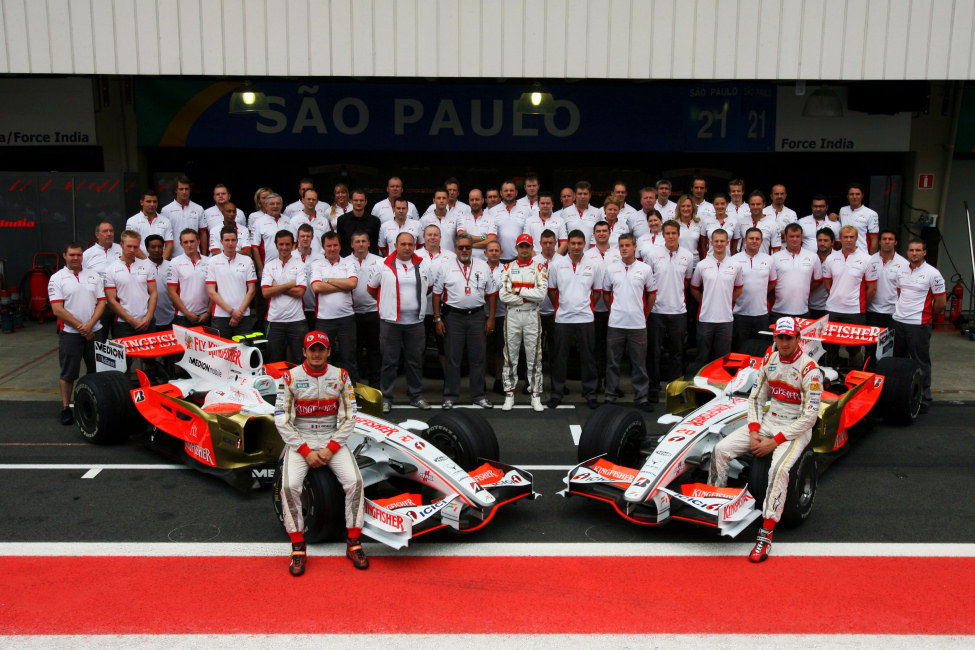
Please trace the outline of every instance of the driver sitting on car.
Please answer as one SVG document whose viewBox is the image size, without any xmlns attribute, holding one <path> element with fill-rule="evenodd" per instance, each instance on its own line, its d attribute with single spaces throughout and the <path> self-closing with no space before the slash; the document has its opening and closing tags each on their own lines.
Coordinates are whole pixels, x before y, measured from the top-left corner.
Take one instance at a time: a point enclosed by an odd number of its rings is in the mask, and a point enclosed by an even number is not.
<svg viewBox="0 0 975 650">
<path fill-rule="evenodd" d="M 327 364 L 330 352 L 329 336 L 319 331 L 312 331 L 304 337 L 304 363 L 283 373 L 284 385 L 277 395 L 274 418 L 279 433 L 285 443 L 281 494 L 284 525 L 292 541 L 290 573 L 297 577 L 305 572 L 306 555 L 301 497 L 304 480 L 310 468 L 320 468 L 327 465 L 335 475 L 345 492 L 345 517 L 348 534 L 346 555 L 358 569 L 367 569 L 369 565 L 360 541 L 364 509 L 363 481 L 352 453 L 345 444 L 355 425 L 356 407 L 354 387 L 346 370 Z"/>
<path fill-rule="evenodd" d="M 811 439 L 813 427 L 817 420 L 823 385 L 822 373 L 814 360 L 802 351 L 799 324 L 794 317 L 782 317 L 776 323 L 774 331 L 775 350 L 766 354 L 755 385 L 749 396 L 748 427 L 733 432 L 715 446 L 710 466 L 709 483 L 715 486 L 725 486 L 731 460 L 748 452 L 759 458 L 771 453 L 772 457 L 763 509 L 764 521 L 749 559 L 754 563 L 766 560 L 770 551 L 774 527 L 782 516 L 791 469 Z M 765 403 L 771 399 L 769 411 L 764 411 Z"/>
</svg>

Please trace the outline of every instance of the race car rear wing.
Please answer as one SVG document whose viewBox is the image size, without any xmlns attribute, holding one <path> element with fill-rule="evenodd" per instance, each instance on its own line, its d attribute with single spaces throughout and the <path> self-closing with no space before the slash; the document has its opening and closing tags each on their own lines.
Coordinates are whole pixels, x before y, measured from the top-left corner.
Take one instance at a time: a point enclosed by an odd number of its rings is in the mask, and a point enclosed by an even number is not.
<svg viewBox="0 0 975 650">
<path fill-rule="evenodd" d="M 892 330 L 880 327 L 828 321 L 828 315 L 815 320 L 809 319 L 798 319 L 805 352 L 817 361 L 823 353 L 823 344 L 855 346 L 864 345 L 877 345 L 876 360 L 893 356 L 894 339 Z M 761 332 L 770 336 L 772 332 Z"/>
</svg>

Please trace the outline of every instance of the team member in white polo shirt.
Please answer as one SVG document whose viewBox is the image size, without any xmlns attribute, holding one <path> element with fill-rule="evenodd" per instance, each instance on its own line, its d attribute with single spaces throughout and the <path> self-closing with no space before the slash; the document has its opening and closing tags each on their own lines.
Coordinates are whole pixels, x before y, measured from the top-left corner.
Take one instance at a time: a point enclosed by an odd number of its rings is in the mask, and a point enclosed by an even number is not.
<svg viewBox="0 0 975 650">
<path fill-rule="evenodd" d="M 933 319 L 945 309 L 946 299 L 945 281 L 939 271 L 925 261 L 926 245 L 921 239 L 912 239 L 908 246 L 907 254 L 909 265 L 896 276 L 899 293 L 893 316 L 895 339 L 895 355 L 915 359 L 921 367 L 923 374 L 922 386 L 923 390 L 921 412 L 927 412 L 932 402 L 931 381 L 930 340 Z"/>
<path fill-rule="evenodd" d="M 750 228 L 746 231 L 743 249 L 733 257 L 742 269 L 743 287 L 741 293 L 735 302 L 733 312 L 734 318 L 732 350 L 743 353 L 745 343 L 750 339 L 758 336 L 759 332 L 767 330 L 771 321 L 769 314 L 769 302 L 777 281 L 777 276 L 772 257 L 761 251 L 762 231 L 756 228 Z"/>
<path fill-rule="evenodd" d="M 48 283 L 48 295 L 52 310 L 61 324 L 58 334 L 59 342 L 58 346 L 60 371 L 59 382 L 62 404 L 60 419 L 63 425 L 73 424 L 73 415 L 69 405 L 74 383 L 79 376 L 81 361 L 85 361 L 86 373 L 95 372 L 94 342 L 98 331 L 103 328 L 100 320 L 106 305 L 103 279 L 96 271 L 82 268 L 83 250 L 81 244 L 72 242 L 65 246 L 63 253 L 65 266 L 52 275 Z"/>
<path fill-rule="evenodd" d="M 201 246 L 204 255 L 209 254 L 205 251 L 210 250 L 210 240 L 213 240 L 214 247 L 219 251 L 220 247 L 219 238 L 219 232 L 225 224 L 222 207 L 231 200 L 231 196 L 229 190 L 225 184 L 217 184 L 213 190 L 214 205 L 204 210 L 200 222 L 200 230 L 199 234 Z M 247 215 L 237 207 L 234 217 L 235 222 L 247 229 Z"/>
<path fill-rule="evenodd" d="M 715 213 L 715 209 L 712 203 L 706 201 L 707 183 L 705 178 L 701 176 L 693 176 L 690 193 L 696 209 L 696 215 L 703 221 L 708 221 Z"/>
<path fill-rule="evenodd" d="M 711 238 L 711 252 L 694 269 L 690 289 L 700 306 L 697 321 L 697 362 L 702 365 L 730 353 L 733 331 L 733 306 L 743 290 L 744 282 L 741 263 L 728 253 L 729 235 L 722 229 L 716 229 Z"/>
<path fill-rule="evenodd" d="M 324 332 L 328 335 L 331 345 L 333 361 L 340 367 L 346 369 L 352 379 L 353 385 L 358 381 L 359 372 L 356 362 L 356 349 L 357 344 L 354 317 L 354 307 L 352 295 L 358 283 L 358 275 L 355 268 L 347 260 L 340 257 L 340 243 L 337 233 L 330 231 L 323 235 L 323 258 L 314 263 L 311 273 L 312 288 L 318 296 L 316 320 L 316 330 Z"/>
<path fill-rule="evenodd" d="M 758 228 L 762 231 L 763 237 L 762 252 L 772 255 L 781 248 L 781 231 L 776 222 L 775 217 L 764 213 L 765 205 L 765 196 L 760 190 L 754 190 L 748 197 L 749 215 L 743 219 L 739 218 L 737 239 L 743 240 L 745 231 L 752 227 Z"/>
<path fill-rule="evenodd" d="M 554 323 L 555 307 L 548 292 L 539 309 L 542 331 L 542 355 L 543 365 L 547 363 L 551 387 L 551 367 L 555 352 Z M 550 230 L 543 230 L 540 236 L 541 242 L 541 253 L 537 254 L 533 259 L 537 262 L 548 265 L 561 256 L 556 253 L 556 235 Z"/>
<path fill-rule="evenodd" d="M 652 209 L 651 213 L 647 217 L 647 233 L 637 239 L 638 255 L 644 262 L 648 261 L 653 247 L 660 247 L 664 246 L 665 242 L 662 230 L 663 221 L 660 214 L 656 209 Z M 638 214 L 643 215 L 642 211 Z"/>
<path fill-rule="evenodd" d="M 153 319 L 154 329 L 158 331 L 170 330 L 175 316 L 175 310 L 173 304 L 168 295 L 167 284 L 169 273 L 170 261 L 163 259 L 162 255 L 164 247 L 164 243 L 160 235 L 151 235 L 145 239 L 148 257 L 155 270 L 155 285 L 157 289 L 157 300 Z"/>
<path fill-rule="evenodd" d="M 256 219 L 266 214 L 265 198 L 274 192 L 269 187 L 261 187 L 256 190 L 254 196 L 255 211 L 250 213 L 247 217 L 246 223 L 249 230 L 253 229 Z M 219 242 L 219 232 L 213 234 Z"/>
<path fill-rule="evenodd" d="M 901 270 L 908 267 L 909 262 L 896 252 L 898 241 L 896 231 L 886 229 L 880 232 L 880 247 L 877 253 L 871 256 L 870 263 L 878 277 L 877 290 L 872 301 L 867 305 L 866 318 L 866 324 L 883 328 L 891 328 L 893 324 L 892 317 L 898 297 L 896 285 L 896 279 Z M 876 346 L 867 353 L 876 359 Z"/>
<path fill-rule="evenodd" d="M 732 179 L 728 184 L 729 204 L 727 208 L 728 215 L 734 216 L 739 223 L 748 218 L 750 214 L 749 204 L 744 195 L 744 182 L 740 179 Z"/>
<path fill-rule="evenodd" d="M 619 236 L 630 231 L 627 222 L 621 218 L 621 207 L 623 203 L 618 197 L 611 195 L 605 198 L 602 210 L 605 222 L 608 226 L 610 231 L 608 242 L 611 247 L 616 248 Z"/>
<path fill-rule="evenodd" d="M 308 224 L 302 224 L 297 230 L 296 246 L 291 254 L 301 261 L 305 269 L 305 279 L 306 289 L 303 300 L 303 308 L 309 331 L 314 331 L 317 309 L 317 295 L 311 286 L 310 274 L 314 263 L 324 257 L 322 253 L 316 253 L 313 249 L 311 241 L 315 235 L 312 226 Z"/>
<path fill-rule="evenodd" d="M 383 258 L 370 253 L 369 235 L 362 231 L 352 235 L 352 254 L 346 257 L 345 261 L 355 269 L 357 277 L 357 283 L 352 295 L 356 336 L 356 344 L 357 366 L 362 377 L 371 386 L 379 388 L 381 380 L 381 357 L 376 353 L 375 342 L 380 341 L 381 329 L 379 310 L 376 299 L 369 290 L 368 283 L 375 272 L 383 262 Z"/>
<path fill-rule="evenodd" d="M 719 228 L 725 230 L 729 237 L 729 245 L 728 252 L 733 255 L 737 249 L 737 218 L 727 213 L 728 199 L 724 193 L 719 193 L 714 196 L 712 207 L 714 212 L 703 217 L 701 227 L 701 247 L 705 252 L 709 251 L 711 235 Z"/>
<path fill-rule="evenodd" d="M 557 349 L 552 362 L 552 394 L 547 404 L 548 408 L 556 408 L 564 397 L 568 358 L 573 347 L 577 347 L 579 352 L 579 365 L 582 377 L 582 395 L 591 409 L 597 408 L 598 375 L 594 364 L 595 338 L 593 306 L 602 293 L 599 285 L 600 263 L 585 257 L 585 250 L 589 235 L 580 230 L 572 230 L 568 236 L 568 254 L 554 259 L 550 262 L 548 274 L 550 298 L 556 307 L 555 320 L 555 334 Z"/>
<path fill-rule="evenodd" d="M 376 203 L 372 209 L 371 214 L 379 218 L 383 224 L 394 219 L 395 215 L 395 200 L 401 198 L 403 194 L 404 188 L 402 180 L 398 177 L 393 176 L 389 179 L 387 185 L 387 198 Z M 420 216 L 414 204 L 407 202 L 407 213 L 406 218 L 418 220 Z"/>
<path fill-rule="evenodd" d="M 817 194 L 812 198 L 811 207 L 811 214 L 801 218 L 797 222 L 803 229 L 803 239 L 802 248 L 810 252 L 816 252 L 817 248 L 816 234 L 823 227 L 830 228 L 834 234 L 834 239 L 838 237 L 840 228 L 842 224 L 835 213 L 829 213 L 828 201 L 825 195 Z"/>
<path fill-rule="evenodd" d="M 553 213 L 561 216 L 564 221 L 566 217 L 565 210 L 573 206 L 575 202 L 576 193 L 574 187 L 563 187 L 559 194 L 559 209 Z"/>
<path fill-rule="evenodd" d="M 192 184 L 189 178 L 185 175 L 175 179 L 175 199 L 159 211 L 161 215 L 167 217 L 170 221 L 174 236 L 188 228 L 198 232 L 202 228 L 206 228 L 207 224 L 204 219 L 202 206 L 190 200 Z M 183 254 L 181 246 L 172 246 L 171 251 L 172 257 L 177 257 Z M 160 299 L 164 298 L 160 294 Z"/>
<path fill-rule="evenodd" d="M 459 218 L 463 214 L 460 210 L 453 214 L 449 212 L 447 207 L 449 195 L 445 187 L 436 190 L 433 197 L 433 210 L 425 215 L 420 219 L 421 233 L 423 228 L 432 224 L 438 226 L 441 238 L 441 245 L 448 250 L 454 249 L 454 239 L 457 233 Z M 422 244 L 422 234 L 416 238 L 415 245 L 418 243 Z"/>
<path fill-rule="evenodd" d="M 788 224 L 785 229 L 786 248 L 771 255 L 776 275 L 774 300 L 770 314 L 772 323 L 784 316 L 791 316 L 799 318 L 807 318 L 809 309 L 809 298 L 811 291 L 819 285 L 822 279 L 821 265 L 816 255 L 802 248 L 803 230 L 799 224 Z"/>
<path fill-rule="evenodd" d="M 187 229 L 180 233 L 179 238 L 184 254 L 174 259 L 170 265 L 166 283 L 168 296 L 174 307 L 176 324 L 186 327 L 191 327 L 208 323 L 211 315 L 210 302 L 207 290 L 206 279 L 209 258 L 200 256 L 197 232 Z M 234 226 L 240 228 L 235 222 Z"/>
<path fill-rule="evenodd" d="M 236 217 L 240 212 L 234 203 L 225 201 L 221 208 L 221 222 L 211 222 L 212 234 L 209 255 L 215 255 L 221 252 L 222 248 L 220 234 L 224 227 L 235 228 L 237 235 L 236 250 L 253 259 L 256 253 L 253 249 L 249 230 L 237 221 Z"/>
<path fill-rule="evenodd" d="M 818 319 L 827 314 L 826 307 L 827 298 L 829 293 L 824 283 L 820 282 L 815 288 L 811 290 L 809 298 L 809 317 L 814 320 Z M 817 249 L 816 253 L 817 259 L 820 265 L 821 272 L 827 258 L 831 255 L 834 250 L 835 235 L 830 228 L 826 227 L 820 229 L 817 233 Z"/>
<path fill-rule="evenodd" d="M 534 174 L 527 174 L 524 178 L 523 183 L 526 195 L 517 200 L 518 204 L 527 209 L 530 217 L 538 214 L 540 209 L 539 202 L 540 197 L 539 192 L 540 184 L 538 176 Z"/>
<path fill-rule="evenodd" d="M 649 233 L 648 219 L 652 213 L 656 212 L 662 225 L 662 219 L 659 212 L 655 209 L 654 205 L 656 201 L 656 190 L 652 187 L 645 187 L 640 190 L 640 209 L 632 211 L 627 217 L 630 230 L 637 237 L 638 255 L 642 245 L 641 243 Z"/>
<path fill-rule="evenodd" d="M 878 213 L 863 204 L 864 198 L 864 192 L 862 186 L 857 183 L 848 184 L 847 195 L 849 204 L 840 209 L 839 217 L 841 225 L 850 225 L 856 228 L 858 235 L 857 246 L 858 250 L 871 254 L 875 253 L 878 249 L 879 218 Z"/>
<path fill-rule="evenodd" d="M 646 369 L 647 343 L 647 320 L 655 300 L 656 286 L 653 272 L 650 266 L 636 259 L 636 241 L 632 233 L 625 233 L 619 237 L 620 259 L 607 264 L 604 272 L 602 285 L 603 297 L 610 311 L 607 336 L 606 403 L 614 403 L 619 399 L 620 367 L 624 350 L 628 351 L 632 372 L 631 376 L 635 405 L 642 410 L 652 413 L 654 406 L 648 401 L 649 381 Z"/>
<path fill-rule="evenodd" d="M 648 399 L 652 404 L 657 401 L 661 378 L 671 379 L 682 375 L 684 367 L 684 339 L 687 328 L 686 289 L 692 277 L 693 269 L 693 255 L 679 245 L 680 224 L 673 220 L 668 220 L 663 226 L 665 246 L 651 248 L 649 259 L 644 259 L 652 268 L 657 286 L 657 293 L 650 319 L 649 345 L 650 351 L 648 355 L 650 384 Z M 662 362 L 662 354 L 666 350 L 668 359 Z"/>
<path fill-rule="evenodd" d="M 261 283 L 261 292 L 268 302 L 267 317 L 268 360 L 274 362 L 286 360 L 286 351 L 290 346 L 294 363 L 302 358 L 302 343 L 308 329 L 303 310 L 303 300 L 307 285 L 307 276 L 305 266 L 298 257 L 293 257 L 294 237 L 289 230 L 282 230 L 275 236 L 275 245 L 279 256 L 268 260 L 263 269 Z"/>
<path fill-rule="evenodd" d="M 661 215 L 664 221 L 676 219 L 676 212 L 677 204 L 669 200 L 672 190 L 672 185 L 670 181 L 665 179 L 660 179 L 655 183 L 656 195 L 656 202 L 654 207 Z"/>
<path fill-rule="evenodd" d="M 266 213 L 256 218 L 251 229 L 251 245 L 258 253 L 253 257 L 257 271 L 261 272 L 266 259 L 273 258 L 275 250 L 275 236 L 281 230 L 291 230 L 293 235 L 296 233 L 296 228 L 292 227 L 290 218 L 282 213 L 283 200 L 281 196 L 275 193 L 270 193 L 264 199 Z"/>
<path fill-rule="evenodd" d="M 679 245 L 692 253 L 695 266 L 700 260 L 702 247 L 701 242 L 701 230 L 704 225 L 701 219 L 696 213 L 696 207 L 693 203 L 693 199 L 688 195 L 683 195 L 677 200 L 676 220 L 680 227 Z"/>
<path fill-rule="evenodd" d="M 458 234 L 465 233 L 471 236 L 474 242 L 473 257 L 480 259 L 485 259 L 485 249 L 488 243 L 497 239 L 497 226 L 494 217 L 488 210 L 484 209 L 484 198 L 481 190 L 475 188 L 470 191 L 469 196 L 470 211 L 458 222 Z"/>
<path fill-rule="evenodd" d="M 457 257 L 453 251 L 443 250 L 440 243 L 440 231 L 436 225 L 431 224 L 424 228 L 423 237 L 423 246 L 415 251 L 417 255 L 429 262 L 431 283 L 439 272 L 443 264 L 450 264 Z M 446 364 L 444 338 L 437 334 L 436 324 L 433 319 L 433 295 L 431 289 L 426 298 L 427 302 L 424 320 L 425 333 L 428 341 L 435 341 L 438 353 L 438 358 L 441 368 L 445 372 Z"/>
<path fill-rule="evenodd" d="M 586 181 L 581 181 L 575 184 L 575 202 L 570 206 L 563 208 L 560 215 L 565 223 L 566 231 L 580 230 L 586 235 L 587 247 L 592 240 L 593 228 L 600 216 L 598 209 L 590 205 L 591 193 L 591 184 Z"/>
<path fill-rule="evenodd" d="M 157 213 L 158 203 L 158 194 L 155 190 L 147 189 L 140 200 L 141 211 L 130 217 L 126 223 L 126 230 L 139 233 L 140 239 L 140 248 L 135 257 L 145 259 L 145 249 L 144 240 L 151 234 L 157 234 L 162 236 L 166 245 L 164 251 L 164 258 L 169 259 L 172 253 L 173 233 L 172 223 L 168 218 Z"/>
<path fill-rule="evenodd" d="M 343 183 L 337 183 L 333 189 L 333 202 L 325 211 L 325 216 L 328 220 L 332 230 L 338 230 L 338 219 L 353 210 L 353 206 L 350 199 L 350 191 L 347 185 Z"/>
<path fill-rule="evenodd" d="M 518 204 L 517 197 L 517 187 L 513 181 L 508 180 L 501 184 L 501 202 L 493 208 L 491 213 L 494 217 L 497 231 L 497 237 L 502 249 L 502 263 L 508 263 L 517 257 L 516 241 L 519 236 L 524 233 L 526 221 L 531 214 L 531 209 Z"/>
<path fill-rule="evenodd" d="M 446 210 L 447 214 L 459 223 L 466 213 L 470 212 L 470 206 L 459 200 L 460 193 L 459 186 L 459 182 L 456 178 L 450 177 L 444 183 L 444 187 L 447 191 L 448 199 L 446 205 Z M 434 212 L 436 206 L 433 202 L 424 212 L 422 216 L 426 216 Z"/>
<path fill-rule="evenodd" d="M 220 233 L 222 252 L 211 256 L 208 262 L 206 281 L 209 300 L 213 303 L 212 323 L 223 338 L 229 339 L 236 335 L 252 334 L 256 319 L 251 313 L 251 305 L 256 294 L 257 277 L 254 262 L 251 258 L 237 251 L 237 226 L 224 226 Z"/>
<path fill-rule="evenodd" d="M 433 284 L 433 305 L 438 334 L 446 338 L 447 363 L 444 385 L 443 409 L 451 409 L 459 396 L 461 360 L 466 349 L 469 363 L 470 391 L 474 404 L 484 408 L 493 408 L 485 393 L 485 367 L 486 335 L 494 331 L 495 323 L 495 311 L 498 288 L 486 261 L 472 257 L 473 238 L 469 235 L 462 234 L 457 236 L 455 244 L 457 259 L 451 264 L 444 264 Z M 448 308 L 444 313 L 443 306 Z"/>
<path fill-rule="evenodd" d="M 435 272 L 429 259 L 415 254 L 415 240 L 406 233 L 400 233 L 395 242 L 395 251 L 373 267 L 370 277 L 360 279 L 368 282 L 367 290 L 374 299 L 378 299 L 379 337 L 382 362 L 380 385 L 383 395 L 383 412 L 388 413 L 391 407 L 401 354 L 405 363 L 407 392 L 411 405 L 422 410 L 430 410 L 430 405 L 422 398 L 422 367 L 426 336 L 424 323 L 427 307 L 427 296 L 431 288 Z"/>
<path fill-rule="evenodd" d="M 772 186 L 770 194 L 771 204 L 764 208 L 763 213 L 774 218 L 780 232 L 784 232 L 786 226 L 797 221 L 798 217 L 797 213 L 793 210 L 785 206 L 785 202 L 787 195 L 785 186 L 781 184 L 777 184 Z"/>
<path fill-rule="evenodd" d="M 134 231 L 126 230 L 121 234 L 122 257 L 108 266 L 105 275 L 105 293 L 108 306 L 117 316 L 113 326 L 113 338 L 119 338 L 153 331 L 153 318 L 157 300 L 156 289 L 156 275 L 154 265 L 146 259 L 138 259 L 136 255 L 141 243 L 140 234 Z"/>
<path fill-rule="evenodd" d="M 321 242 L 321 236 L 326 232 L 334 229 L 328 216 L 319 212 L 316 207 L 319 203 L 317 190 L 313 189 L 307 189 L 304 194 L 301 201 L 303 208 L 288 215 L 290 219 L 289 229 L 296 235 L 298 226 L 306 223 L 312 226 L 314 233 L 312 244 L 313 250 L 318 253 L 322 253 Z"/>
<path fill-rule="evenodd" d="M 95 271 L 104 282 L 105 271 L 108 265 L 119 259 L 123 253 L 120 245 L 114 242 L 114 225 L 108 221 L 101 221 L 95 227 L 95 243 L 83 252 L 82 267 L 87 270 Z M 104 342 L 110 333 L 111 325 L 114 319 L 114 315 L 111 309 L 102 309 L 101 326 L 97 331 L 96 340 Z"/>
<path fill-rule="evenodd" d="M 871 266 L 869 256 L 857 248 L 857 228 L 848 225 L 842 227 L 840 233 L 841 249 L 832 253 L 823 264 L 823 279 L 829 291 L 827 306 L 830 321 L 855 324 L 865 324 L 865 306 L 872 301 L 876 291 L 878 277 Z M 851 367 L 858 367 L 862 365 L 860 354 L 862 346 L 847 346 Z M 827 345 L 827 365 L 835 366 L 838 359 L 838 346 Z"/>
<path fill-rule="evenodd" d="M 390 248 L 394 248 L 396 239 L 400 233 L 407 232 L 413 236 L 415 241 L 421 238 L 422 226 L 418 220 L 408 218 L 409 210 L 409 203 L 403 198 L 395 198 L 394 202 L 395 216 L 392 220 L 385 221 L 380 227 L 378 244 L 381 256 L 389 255 Z"/>
<path fill-rule="evenodd" d="M 309 190 L 315 190 L 314 181 L 309 178 L 304 178 L 299 181 L 298 200 L 286 206 L 282 211 L 284 215 L 290 218 L 305 208 L 304 195 Z M 316 202 L 315 208 L 318 215 L 325 217 L 330 207 L 326 201 Z"/>
<path fill-rule="evenodd" d="M 557 239 L 558 251 L 563 254 L 567 247 L 567 233 L 564 221 L 561 216 L 553 215 L 553 198 L 550 192 L 539 193 L 536 205 L 537 213 L 527 218 L 525 225 L 525 233 L 531 237 L 535 243 L 535 254 L 541 253 L 541 235 L 544 230 L 551 230 Z"/>
<path fill-rule="evenodd" d="M 595 341 L 594 358 L 600 386 L 605 385 L 606 369 L 607 338 L 609 317 L 609 308 L 602 291 L 605 270 L 610 263 L 620 259 L 619 248 L 610 246 L 610 226 L 604 221 L 598 221 L 593 228 L 593 234 L 590 242 L 595 244 L 585 252 L 585 257 L 597 265 L 597 275 L 595 287 L 600 293 L 593 308 Z"/>
</svg>

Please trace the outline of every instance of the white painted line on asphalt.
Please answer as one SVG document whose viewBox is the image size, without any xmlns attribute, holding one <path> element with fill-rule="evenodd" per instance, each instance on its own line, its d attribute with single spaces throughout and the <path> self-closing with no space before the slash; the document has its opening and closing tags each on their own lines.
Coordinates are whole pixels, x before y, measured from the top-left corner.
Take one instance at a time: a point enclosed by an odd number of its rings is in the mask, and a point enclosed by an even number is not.
<svg viewBox="0 0 975 650">
<path fill-rule="evenodd" d="M 151 650 L 169 650 L 180 647 L 237 650 L 241 648 L 283 649 L 307 648 L 398 647 L 406 642 L 413 647 L 452 650 L 461 647 L 470 650 L 494 650 L 502 646 L 536 650 L 577 647 L 654 648 L 685 650 L 690 647 L 737 650 L 746 647 L 826 648 L 848 649 L 879 648 L 886 650 L 914 650 L 918 648 L 971 648 L 972 637 L 961 635 L 854 634 L 628 634 L 581 634 L 188 634 L 64 635 L 0 635 L 0 646 L 11 649 L 66 647 L 97 650 L 140 648 Z"/>
<path fill-rule="evenodd" d="M 582 425 L 573 424 L 569 425 L 570 433 L 572 437 L 574 446 L 578 446 L 582 430 Z"/>
<path fill-rule="evenodd" d="M 453 409 L 482 409 L 482 407 L 472 404 L 458 404 L 454 403 Z M 416 407 L 406 404 L 400 405 L 392 405 L 391 409 L 416 409 Z M 575 409 L 575 404 L 562 404 L 554 408 L 559 409 Z M 512 407 L 515 409 L 528 409 L 532 408 L 530 404 L 517 404 Z M 431 404 L 431 409 L 438 409 L 442 410 L 442 406 L 439 404 Z M 491 409 L 483 409 L 484 410 L 493 410 Z"/>
<path fill-rule="evenodd" d="M 559 471 L 566 472 L 572 469 L 575 465 L 514 465 L 519 469 L 523 469 L 527 471 Z"/>
<path fill-rule="evenodd" d="M 96 477 L 102 470 L 102 468 L 92 468 L 85 473 L 81 478 L 84 479 L 92 479 Z"/>
<path fill-rule="evenodd" d="M 394 550 L 375 542 L 368 542 L 369 554 L 387 556 L 520 557 L 746 557 L 754 542 L 664 543 L 558 543 L 536 542 L 500 543 L 418 543 L 402 550 Z M 289 542 L 285 538 L 276 543 L 171 543 L 157 542 L 143 543 L 121 542 L 18 542 L 0 543 L 0 556 L 109 557 L 274 557 L 288 554 Z M 774 557 L 944 557 L 967 558 L 975 557 L 975 544 L 897 543 L 803 543 L 775 542 Z M 343 555 L 345 543 L 309 544 L 315 555 Z"/>
<path fill-rule="evenodd" d="M 0 470 L 92 470 L 96 469 L 101 470 L 107 469 L 122 470 L 186 470 L 191 468 L 185 465 L 177 464 L 94 464 L 90 463 L 78 464 L 18 464 L 0 464 Z"/>
</svg>

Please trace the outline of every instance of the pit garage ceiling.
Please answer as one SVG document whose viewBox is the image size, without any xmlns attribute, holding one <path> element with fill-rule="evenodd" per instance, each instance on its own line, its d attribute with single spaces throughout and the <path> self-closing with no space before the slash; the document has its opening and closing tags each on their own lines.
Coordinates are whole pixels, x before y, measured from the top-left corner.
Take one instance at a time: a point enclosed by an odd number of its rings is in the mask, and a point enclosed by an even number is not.
<svg viewBox="0 0 975 650">
<path fill-rule="evenodd" d="M 0 0 L 0 73 L 27 74 L 186 75 L 266 77 L 327 76 L 463 78 L 829 80 L 971 79 L 975 68 L 975 0 Z"/>
</svg>

